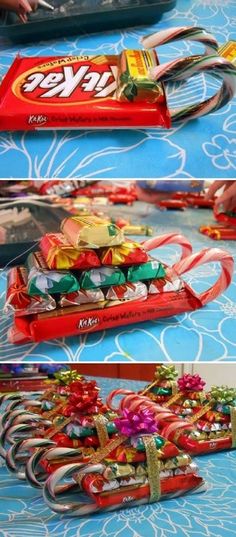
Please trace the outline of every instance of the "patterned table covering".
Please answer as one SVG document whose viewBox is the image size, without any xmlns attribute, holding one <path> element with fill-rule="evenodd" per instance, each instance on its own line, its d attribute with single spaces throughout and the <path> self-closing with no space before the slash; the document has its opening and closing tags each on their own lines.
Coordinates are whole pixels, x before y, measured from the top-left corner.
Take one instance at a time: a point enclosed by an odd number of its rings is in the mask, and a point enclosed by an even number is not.
<svg viewBox="0 0 236 537">
<path fill-rule="evenodd" d="M 199 310 L 166 319 L 161 319 L 79 336 L 54 340 L 38 344 L 32 343 L 23 346 L 11 345 L 7 343 L 7 330 L 10 325 L 11 320 L 3 317 L 0 321 L 0 360 L 25 361 L 78 361 L 87 362 L 95 360 L 99 362 L 137 362 L 154 361 L 160 362 L 173 361 L 235 361 L 236 341 L 235 321 L 236 315 L 236 268 L 233 282 L 226 292 L 213 302 Z M 198 229 L 201 224 L 213 223 L 212 211 L 204 209 L 189 209 L 183 212 L 179 211 L 160 211 L 144 203 L 135 203 L 133 207 L 122 208 L 122 217 L 128 215 L 134 223 L 145 223 L 154 226 L 154 236 L 169 232 L 180 232 L 190 240 L 195 252 L 207 247 L 222 247 L 230 251 L 236 261 L 236 246 L 234 241 L 224 241 L 216 242 L 199 233 Z M 184 279 L 198 292 L 205 290 L 213 284 L 219 273 L 219 266 L 216 262 L 201 267 L 185 275 Z M 172 245 L 158 249 L 152 253 L 170 265 L 177 261 L 179 254 L 179 248 Z M 4 301 L 4 291 L 6 283 L 6 270 L 0 274 L 0 309 Z"/>
<path fill-rule="evenodd" d="M 236 169 L 235 148 L 236 117 L 234 100 L 218 112 L 210 116 L 181 125 L 176 126 L 170 130 L 144 129 L 121 131 L 49 131 L 33 133 L 0 133 L 0 177 L 36 177 L 118 178 L 203 177 L 234 178 Z M 220 44 L 236 37 L 236 33 L 234 21 L 236 16 L 236 4 L 234 0 L 177 0 L 176 8 L 165 14 L 158 24 L 148 27 L 138 27 L 96 34 L 40 42 L 27 45 L 10 45 L 0 40 L 0 76 L 5 74 L 17 53 L 27 56 L 88 54 L 104 53 L 109 54 L 117 54 L 124 48 L 140 48 L 139 41 L 141 37 L 154 31 L 175 26 L 190 25 L 205 27 L 213 33 Z M 182 85 L 180 92 L 175 85 L 168 89 L 168 101 L 171 108 L 205 98 L 209 88 L 211 95 L 216 89 L 217 83 L 213 81 L 208 85 L 203 75 L 198 75 L 190 83 Z M 181 56 L 202 52 L 202 46 L 180 41 L 159 48 L 158 52 L 162 63 Z"/>
<path fill-rule="evenodd" d="M 79 518 L 72 518 L 60 516 L 54 513 L 47 508 L 42 498 L 41 492 L 20 481 L 13 478 L 5 468 L 3 461 L 0 470 L 0 537 L 32 537 L 93 537 L 174 537 L 232 537 L 236 532 L 236 521 L 235 517 L 236 503 L 235 485 L 236 481 L 236 451 L 197 457 L 200 475 L 204 477 L 207 482 L 208 488 L 205 493 L 190 495 L 150 505 L 87 517 Z M 110 379 L 97 379 L 104 396 L 112 389 L 127 387 L 127 381 Z M 129 381 L 129 389 L 140 390 L 145 383 Z"/>
</svg>

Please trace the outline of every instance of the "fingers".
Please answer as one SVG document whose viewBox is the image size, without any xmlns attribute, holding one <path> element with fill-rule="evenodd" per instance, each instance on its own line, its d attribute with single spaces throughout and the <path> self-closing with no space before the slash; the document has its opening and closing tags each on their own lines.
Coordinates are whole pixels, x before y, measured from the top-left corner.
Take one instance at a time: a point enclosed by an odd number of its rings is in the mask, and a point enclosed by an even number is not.
<svg viewBox="0 0 236 537">
<path fill-rule="evenodd" d="M 227 181 L 225 187 L 224 191 L 217 199 L 215 203 L 216 207 L 217 208 L 219 208 L 222 204 L 224 212 L 225 211 L 229 211 L 233 210 L 236 206 L 236 181 Z"/>
<path fill-rule="evenodd" d="M 215 180 L 210 186 L 206 194 L 206 199 L 212 199 L 217 191 L 221 188 L 224 187 L 227 182 L 226 180 L 220 180 L 222 181 Z"/>
</svg>

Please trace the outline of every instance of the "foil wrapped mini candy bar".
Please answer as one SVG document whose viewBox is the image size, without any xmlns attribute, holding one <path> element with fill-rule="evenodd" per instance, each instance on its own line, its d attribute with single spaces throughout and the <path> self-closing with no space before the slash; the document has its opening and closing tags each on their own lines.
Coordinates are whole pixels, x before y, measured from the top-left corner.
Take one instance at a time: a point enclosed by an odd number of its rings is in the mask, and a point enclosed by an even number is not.
<svg viewBox="0 0 236 537">
<path fill-rule="evenodd" d="M 62 233 L 48 233 L 42 237 L 40 244 L 40 248 L 47 265 L 51 269 L 87 269 L 91 267 L 96 267 L 100 266 L 100 261 L 95 251 L 90 248 L 86 249 L 81 248 L 75 249 L 72 245 Z"/>
<path fill-rule="evenodd" d="M 30 296 L 27 289 L 28 285 L 28 274 L 26 268 L 22 266 L 17 266 L 10 269 L 8 273 L 7 285 L 6 300 L 4 308 L 4 313 L 15 313 L 15 315 L 29 315 L 52 310 L 56 308 L 55 300 L 51 296 L 47 294 L 40 296 Z"/>
<path fill-rule="evenodd" d="M 76 248 L 82 247 L 83 248 L 94 248 L 96 249 L 105 246 L 112 246 L 121 245 L 125 240 L 122 230 L 113 223 L 107 221 L 95 216 L 86 216 L 84 217 L 81 216 L 77 217 L 71 217 L 64 220 L 61 226 L 61 230 L 67 238 L 73 245 Z"/>
<path fill-rule="evenodd" d="M 100 287 L 108 287 L 108 286 L 124 284 L 125 282 L 125 276 L 119 267 L 101 267 L 99 268 L 91 269 L 82 273 L 79 281 L 81 289 L 92 289 Z"/>
<path fill-rule="evenodd" d="M 107 290 L 106 295 L 106 300 L 117 300 L 121 301 L 136 300 L 145 300 L 147 297 L 147 286 L 142 282 L 137 282 L 133 283 L 129 282 L 122 285 L 118 285 L 112 286 Z"/>
<path fill-rule="evenodd" d="M 134 265 L 128 268 L 127 275 L 127 281 L 134 282 L 141 280 L 148 280 L 157 278 L 161 278 L 165 277 L 165 269 L 163 265 L 157 260 L 153 258 L 149 258 L 148 262 L 137 265 Z"/>
<path fill-rule="evenodd" d="M 164 278 L 159 278 L 151 280 L 148 289 L 149 294 L 155 294 L 165 292 L 178 291 L 182 289 L 183 287 L 183 283 L 180 278 L 176 277 L 171 277 L 166 275 Z"/>
<path fill-rule="evenodd" d="M 30 296 L 36 295 L 64 293 L 69 293 L 77 291 L 79 288 L 79 283 L 76 277 L 70 271 L 57 271 L 49 270 L 41 252 L 37 252 L 29 254 L 27 261 L 27 266 L 29 271 L 28 278 L 28 292 Z"/>
<path fill-rule="evenodd" d="M 104 301 L 105 299 L 103 292 L 100 288 L 95 288 L 97 289 L 87 289 L 89 290 L 81 289 L 72 293 L 61 295 L 58 302 L 61 307 L 76 305 L 89 304 L 93 304 L 92 303 L 96 304 L 97 302 Z"/>
<path fill-rule="evenodd" d="M 155 81 L 150 79 L 150 75 L 149 73 L 150 69 L 156 67 L 158 63 L 156 52 L 153 50 L 123 50 L 120 56 L 118 75 L 118 81 L 116 93 L 117 99 L 122 102 L 136 102 L 155 103 L 164 95 L 162 86 Z"/>
<path fill-rule="evenodd" d="M 135 242 L 126 240 L 126 242 L 124 242 L 119 246 L 112 246 L 101 250 L 99 255 L 101 263 L 104 265 L 127 265 L 143 263 L 148 261 L 148 255 L 146 251 L 145 251 L 140 244 Z"/>
</svg>

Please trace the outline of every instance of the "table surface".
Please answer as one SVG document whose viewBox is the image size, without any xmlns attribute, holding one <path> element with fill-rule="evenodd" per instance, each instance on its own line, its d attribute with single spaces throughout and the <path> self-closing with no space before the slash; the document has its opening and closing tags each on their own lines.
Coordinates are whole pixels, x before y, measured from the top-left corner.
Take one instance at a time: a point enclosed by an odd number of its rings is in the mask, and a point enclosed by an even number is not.
<svg viewBox="0 0 236 537">
<path fill-rule="evenodd" d="M 0 156 L 1 160 L 0 177 L 10 177 L 49 178 L 53 177 L 122 178 L 194 177 L 213 178 L 235 177 L 236 162 L 235 157 L 235 131 L 236 117 L 234 100 L 221 110 L 207 117 L 177 126 L 169 130 L 151 129 L 142 129 L 122 131 L 48 131 L 33 133 L 0 133 Z M 100 53 L 117 54 L 124 48 L 140 48 L 139 38 L 160 29 L 176 26 L 203 26 L 212 32 L 220 44 L 236 37 L 236 31 L 233 22 L 236 16 L 236 5 L 234 0 L 224 0 L 224 2 L 201 0 L 177 0 L 176 8 L 165 14 L 159 23 L 149 27 L 138 27 L 96 34 L 71 37 L 25 45 L 10 45 L 0 41 L 0 76 L 4 75 L 18 52 L 24 56 L 90 54 Z M 184 84 L 178 92 L 175 84 L 168 90 L 168 103 L 173 107 L 205 98 L 208 90 L 208 84 L 202 74 L 188 84 Z M 158 48 L 158 53 L 163 63 L 179 56 L 202 52 L 202 46 L 181 41 Z M 211 81 L 209 91 L 213 92 L 216 88 L 216 82 Z"/>
<path fill-rule="evenodd" d="M 137 362 L 154 361 L 161 362 L 174 361 L 178 362 L 197 361 L 235 361 L 236 341 L 235 321 L 236 313 L 236 271 L 235 269 L 233 282 L 229 288 L 217 299 L 203 308 L 187 314 L 183 314 L 166 319 L 161 319 L 84 335 L 50 341 L 38 344 L 34 343 L 20 346 L 7 344 L 7 331 L 12 319 L 1 318 L 0 323 L 0 360 L 5 361 L 77 361 L 88 362 L 92 361 L 123 362 Z M 207 247 L 219 247 L 228 249 L 236 261 L 236 245 L 234 241 L 224 241 L 216 242 L 199 233 L 198 229 L 201 224 L 213 223 L 212 211 L 205 209 L 188 209 L 184 211 L 159 211 L 153 207 L 144 203 L 138 202 L 132 207 L 122 207 L 122 217 L 129 216 L 133 222 L 151 224 L 154 228 L 154 236 L 169 232 L 180 232 L 190 240 L 195 252 Z M 216 262 L 202 266 L 183 277 L 196 291 L 201 292 L 211 286 L 219 273 L 219 266 Z M 157 257 L 171 265 L 179 258 L 179 246 L 170 245 L 152 252 Z M 0 277 L 0 309 L 4 301 L 4 291 L 6 284 L 6 272 L 1 272 Z M 121 211 L 117 206 L 116 211 Z"/>
<path fill-rule="evenodd" d="M 171 537 L 175 535 L 179 537 L 232 537 L 236 531 L 236 496 L 235 492 L 236 474 L 236 451 L 209 455 L 196 458 L 199 469 L 199 474 L 207 481 L 207 491 L 200 494 L 188 495 L 176 499 L 168 500 L 158 503 L 110 513 L 105 513 L 79 519 L 60 516 L 49 510 L 43 501 L 41 492 L 18 480 L 9 474 L 2 461 L 0 469 L 0 536 L 5 537 L 23 537 L 21 535 L 39 537 L 109 537 Z M 108 379 L 96 379 L 101 387 L 101 394 L 105 396 L 114 388 L 127 388 L 127 381 Z M 145 383 L 129 381 L 129 389 L 140 390 Z"/>
</svg>

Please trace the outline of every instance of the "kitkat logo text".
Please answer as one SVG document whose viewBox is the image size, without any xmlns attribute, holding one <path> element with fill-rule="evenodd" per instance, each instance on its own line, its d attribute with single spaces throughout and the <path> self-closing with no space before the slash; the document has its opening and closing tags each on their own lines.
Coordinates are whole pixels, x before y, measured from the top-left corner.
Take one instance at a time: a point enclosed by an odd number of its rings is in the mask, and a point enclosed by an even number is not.
<svg viewBox="0 0 236 537">
<path fill-rule="evenodd" d="M 82 104 L 92 99 L 98 100 L 105 99 L 113 96 L 116 89 L 117 65 L 113 64 L 106 59 L 97 64 L 93 57 L 77 57 L 70 60 L 66 58 L 63 64 L 63 60 L 56 60 L 37 66 L 19 76 L 13 85 L 13 92 L 17 97 L 27 101 L 40 103 L 69 105 L 78 104 Z"/>
</svg>

